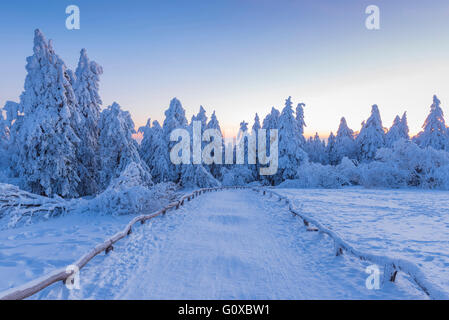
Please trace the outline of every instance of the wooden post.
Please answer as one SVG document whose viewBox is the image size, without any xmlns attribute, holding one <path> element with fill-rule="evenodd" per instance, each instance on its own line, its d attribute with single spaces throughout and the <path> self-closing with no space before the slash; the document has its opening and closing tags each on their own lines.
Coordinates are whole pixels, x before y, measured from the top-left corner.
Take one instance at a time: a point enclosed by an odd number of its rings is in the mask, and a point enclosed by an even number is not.
<svg viewBox="0 0 449 320">
<path fill-rule="evenodd" d="M 342 249 L 337 242 L 334 243 L 335 247 L 335 255 L 337 256 L 341 256 L 343 254 L 343 250 Z"/>
<path fill-rule="evenodd" d="M 107 247 L 105 251 L 105 254 L 107 254 L 111 251 L 113 251 L 114 247 L 111 245 Z"/>
<path fill-rule="evenodd" d="M 391 263 L 387 264 L 386 264 L 384 268 L 384 274 L 383 281 L 384 283 L 388 281 L 393 282 L 395 282 L 397 274 L 397 270 L 394 264 L 389 264 Z"/>
</svg>

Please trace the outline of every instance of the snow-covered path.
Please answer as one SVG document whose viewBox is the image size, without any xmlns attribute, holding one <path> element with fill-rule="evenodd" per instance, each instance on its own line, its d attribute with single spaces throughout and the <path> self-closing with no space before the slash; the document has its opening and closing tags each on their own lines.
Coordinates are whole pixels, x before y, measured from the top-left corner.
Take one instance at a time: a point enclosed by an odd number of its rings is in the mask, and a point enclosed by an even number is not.
<svg viewBox="0 0 449 320">
<path fill-rule="evenodd" d="M 81 289 L 69 291 L 61 284 L 56 284 L 31 298 L 68 299 L 317 299 L 382 299 L 427 298 L 401 274 L 396 284 L 389 283 L 380 290 L 368 290 L 365 286 L 367 264 L 346 256 L 338 257 L 333 256 L 333 244 L 327 237 L 314 232 L 307 232 L 301 221 L 290 214 L 285 205 L 247 190 L 231 190 L 205 194 L 182 207 L 135 229 L 133 234 L 125 240 L 118 243 L 113 252 L 95 258 L 81 272 Z"/>
</svg>

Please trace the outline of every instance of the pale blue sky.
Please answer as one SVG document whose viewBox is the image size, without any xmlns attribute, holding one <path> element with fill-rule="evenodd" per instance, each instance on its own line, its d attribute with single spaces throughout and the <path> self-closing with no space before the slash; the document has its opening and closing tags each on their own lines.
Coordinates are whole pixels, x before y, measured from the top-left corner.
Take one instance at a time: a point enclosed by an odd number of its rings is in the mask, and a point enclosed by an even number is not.
<svg viewBox="0 0 449 320">
<path fill-rule="evenodd" d="M 353 130 L 359 130 L 361 121 L 368 118 L 371 104 L 378 103 L 385 126 L 389 127 L 395 115 L 407 109 L 411 133 L 416 133 L 427 115 L 433 94 L 437 94 L 449 116 L 449 65 L 449 2 L 444 0 L 425 1 L 327 0 L 320 1 L 266 0 L 113 1 L 93 0 L 51 0 L 30 1 L 16 0 L 0 3 L 0 34 L 1 48 L 0 106 L 7 100 L 17 100 L 22 90 L 25 76 L 25 58 L 32 53 L 33 29 L 40 28 L 48 38 L 53 39 L 56 51 L 70 67 L 75 68 L 81 48 L 87 48 L 89 56 L 104 67 L 100 91 L 105 107 L 115 101 L 131 112 L 136 125 L 143 125 L 148 117 L 161 120 L 170 99 L 175 96 L 181 100 L 189 118 L 202 104 L 210 115 L 215 109 L 219 120 L 229 135 L 243 119 L 252 123 L 255 111 L 263 118 L 273 105 L 281 108 L 286 97 L 291 95 L 294 102 L 306 102 L 306 134 L 317 131 L 324 135 L 337 129 L 340 117 L 345 116 Z M 70 4 L 79 5 L 81 12 L 81 29 L 69 31 L 65 27 L 65 7 Z M 380 7 L 380 30 L 370 31 L 365 28 L 365 7 L 373 3 Z"/>
</svg>

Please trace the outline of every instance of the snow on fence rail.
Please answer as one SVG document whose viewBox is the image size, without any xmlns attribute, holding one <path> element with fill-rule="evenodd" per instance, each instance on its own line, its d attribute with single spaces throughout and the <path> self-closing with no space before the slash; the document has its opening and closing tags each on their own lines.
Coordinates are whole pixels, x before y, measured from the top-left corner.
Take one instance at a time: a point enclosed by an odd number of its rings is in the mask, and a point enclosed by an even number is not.
<svg viewBox="0 0 449 320">
<path fill-rule="evenodd" d="M 83 256 L 73 264 L 80 270 L 91 260 L 100 253 L 104 251 L 106 254 L 112 250 L 114 244 L 132 233 L 132 227 L 139 221 L 142 225 L 146 221 L 161 215 L 174 208 L 177 209 L 184 204 L 186 200 L 189 201 L 199 195 L 213 191 L 220 191 L 226 189 L 246 189 L 249 187 L 216 187 L 214 188 L 205 188 L 196 190 L 190 194 L 185 195 L 177 201 L 172 203 L 156 212 L 152 214 L 138 216 L 131 220 L 124 229 L 123 231 L 117 233 L 109 239 L 98 245 L 89 252 Z M 53 284 L 59 281 L 65 282 L 68 278 L 74 274 L 74 271 L 67 271 L 67 268 L 62 268 L 52 272 L 49 274 L 29 282 L 16 288 L 12 288 L 0 293 L 0 300 L 19 300 L 24 299 L 33 295 Z"/>
<path fill-rule="evenodd" d="M 335 254 L 338 256 L 342 254 L 346 251 L 363 261 L 367 261 L 384 266 L 384 273 L 383 282 L 388 281 L 394 282 L 398 271 L 401 271 L 409 275 L 419 288 L 425 292 L 431 299 L 449 299 L 449 295 L 437 286 L 429 281 L 428 282 L 427 278 L 416 265 L 406 260 L 402 259 L 376 255 L 361 252 L 350 245 L 345 241 L 335 232 L 325 227 L 315 219 L 306 215 L 293 206 L 288 198 L 270 190 L 257 188 L 253 188 L 254 191 L 262 193 L 264 195 L 277 196 L 280 201 L 285 201 L 289 208 L 289 211 L 303 220 L 305 226 L 307 226 L 309 231 L 318 231 L 329 236 L 334 241 L 335 247 Z M 314 225 L 316 227 L 311 229 L 310 224 Z"/>
</svg>

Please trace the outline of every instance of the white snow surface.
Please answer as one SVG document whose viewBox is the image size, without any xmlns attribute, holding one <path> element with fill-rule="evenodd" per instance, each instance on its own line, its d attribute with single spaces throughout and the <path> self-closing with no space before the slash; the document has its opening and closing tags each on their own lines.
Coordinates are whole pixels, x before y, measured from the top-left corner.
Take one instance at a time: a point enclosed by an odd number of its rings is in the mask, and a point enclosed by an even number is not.
<svg viewBox="0 0 449 320">
<path fill-rule="evenodd" d="M 99 215 L 92 214 L 72 214 L 50 219 L 19 227 L 10 229 L 1 230 L 0 235 L 0 291 L 20 286 L 28 282 L 71 264 L 98 244 L 122 230 L 133 217 L 129 215 L 123 216 Z"/>
<path fill-rule="evenodd" d="M 292 215 L 285 204 L 248 190 L 229 190 L 205 194 L 187 203 L 178 210 L 169 212 L 133 229 L 133 233 L 115 245 L 114 250 L 107 255 L 97 256 L 82 269 L 80 275 L 81 290 L 69 290 L 60 282 L 31 297 L 35 299 L 314 299 L 318 298 L 339 299 L 427 299 L 426 295 L 421 291 L 403 274 L 399 274 L 397 283 L 388 283 L 379 290 L 370 290 L 365 287 L 367 275 L 364 270 L 370 263 L 362 262 L 347 255 L 335 257 L 332 239 L 317 232 L 308 232 L 300 219 Z M 65 247 L 79 241 L 66 241 Z"/>
<path fill-rule="evenodd" d="M 415 264 L 431 283 L 449 294 L 449 191 L 433 191 L 405 189 L 397 190 L 377 190 L 355 187 L 339 189 L 275 189 L 276 193 L 285 196 L 297 203 L 301 204 L 301 211 L 307 216 L 311 217 L 340 236 L 345 241 L 359 251 L 376 255 L 402 259 Z"/>
</svg>

